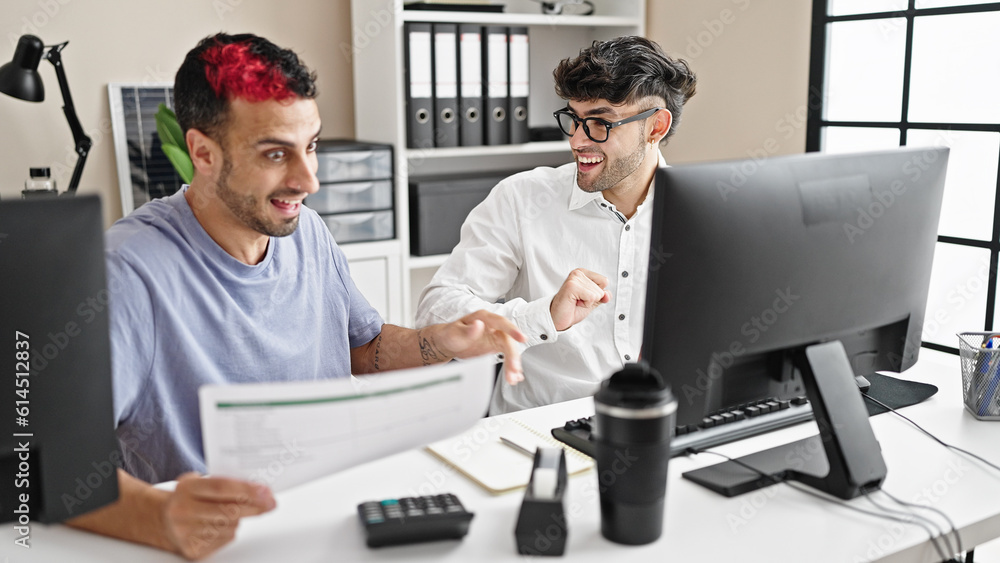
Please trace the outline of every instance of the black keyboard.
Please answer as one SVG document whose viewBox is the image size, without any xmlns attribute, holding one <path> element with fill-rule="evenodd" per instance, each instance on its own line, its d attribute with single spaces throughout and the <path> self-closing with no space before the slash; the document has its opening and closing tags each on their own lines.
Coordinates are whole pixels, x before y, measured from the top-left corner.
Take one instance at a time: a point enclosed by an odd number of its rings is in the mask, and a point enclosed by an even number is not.
<svg viewBox="0 0 1000 563">
<path fill-rule="evenodd" d="M 711 414 L 696 425 L 677 426 L 671 442 L 671 457 L 683 454 L 688 448 L 704 449 L 739 440 L 807 421 L 813 418 L 812 408 L 805 396 L 789 400 L 769 399 L 741 405 L 735 408 Z M 564 426 L 552 429 L 552 436 L 587 455 L 594 456 L 594 445 L 591 438 L 592 416 L 565 422 Z"/>
</svg>

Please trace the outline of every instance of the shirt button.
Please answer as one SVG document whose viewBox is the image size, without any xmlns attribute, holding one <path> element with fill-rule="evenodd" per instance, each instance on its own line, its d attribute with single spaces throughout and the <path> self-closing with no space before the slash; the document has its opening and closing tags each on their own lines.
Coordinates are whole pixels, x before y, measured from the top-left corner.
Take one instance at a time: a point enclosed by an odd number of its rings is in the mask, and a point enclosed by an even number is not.
<svg viewBox="0 0 1000 563">
<path fill-rule="evenodd" d="M 620 319 L 618 320 L 623 320 L 625 319 L 625 315 L 624 314 L 620 314 L 618 318 Z"/>
<path fill-rule="evenodd" d="M 622 277 L 625 278 L 626 278 L 630 275 L 629 274 L 627 271 L 623 271 L 622 273 Z"/>
<path fill-rule="evenodd" d="M 602 208 L 606 208 L 607 206 L 606 204 L 602 203 L 600 205 Z"/>
<path fill-rule="evenodd" d="M 625 227 L 625 231 L 630 231 L 630 225 L 626 225 Z"/>
<path fill-rule="evenodd" d="M 631 358 L 630 355 L 626 354 L 624 357 L 624 358 L 626 361 L 630 361 Z"/>
<path fill-rule="evenodd" d="M 548 338 L 547 334 L 541 334 L 540 337 L 541 340 L 547 340 Z"/>
</svg>

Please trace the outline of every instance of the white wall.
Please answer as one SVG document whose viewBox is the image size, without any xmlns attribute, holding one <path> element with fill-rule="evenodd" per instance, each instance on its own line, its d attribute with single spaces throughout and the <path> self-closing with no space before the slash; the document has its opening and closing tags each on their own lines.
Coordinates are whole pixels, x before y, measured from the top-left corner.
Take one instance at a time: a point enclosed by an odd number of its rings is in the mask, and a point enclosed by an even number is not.
<svg viewBox="0 0 1000 563">
<path fill-rule="evenodd" d="M 348 0 L 299 0 L 280 2 L 269 0 L 87 0 L 4 0 L 0 28 L 0 65 L 10 60 L 20 34 L 35 33 L 48 45 L 70 40 L 62 55 L 71 91 L 82 126 L 94 142 L 78 191 L 102 195 L 107 224 L 121 216 L 119 192 L 106 87 L 109 82 L 171 81 L 185 54 L 203 37 L 222 31 L 230 33 L 252 32 L 267 37 L 281 46 L 293 49 L 318 74 L 319 106 L 325 137 L 351 137 L 354 131 L 351 62 L 340 47 L 350 41 L 350 9 Z M 39 67 L 46 89 L 46 100 L 36 105 L 0 94 L 0 199 L 18 198 L 30 166 L 51 166 L 60 191 L 66 190 L 76 160 L 71 134 L 61 110 L 62 102 L 53 65 L 43 60 Z"/>
</svg>

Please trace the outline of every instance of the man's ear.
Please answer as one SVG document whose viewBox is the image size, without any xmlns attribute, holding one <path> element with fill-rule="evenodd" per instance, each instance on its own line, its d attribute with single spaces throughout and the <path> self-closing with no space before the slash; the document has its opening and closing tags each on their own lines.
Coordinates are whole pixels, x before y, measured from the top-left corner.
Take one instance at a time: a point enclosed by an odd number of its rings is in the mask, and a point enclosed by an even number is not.
<svg viewBox="0 0 1000 563">
<path fill-rule="evenodd" d="M 222 162 L 222 153 L 221 146 L 213 139 L 199 130 L 192 128 L 185 133 L 185 139 L 191 160 L 196 173 L 210 178 L 215 176 L 218 172 Z"/>
<path fill-rule="evenodd" d="M 650 141 L 657 145 L 667 134 L 672 126 L 672 113 L 666 109 L 662 109 L 654 114 L 654 118 L 652 128 L 650 132 Z"/>
</svg>

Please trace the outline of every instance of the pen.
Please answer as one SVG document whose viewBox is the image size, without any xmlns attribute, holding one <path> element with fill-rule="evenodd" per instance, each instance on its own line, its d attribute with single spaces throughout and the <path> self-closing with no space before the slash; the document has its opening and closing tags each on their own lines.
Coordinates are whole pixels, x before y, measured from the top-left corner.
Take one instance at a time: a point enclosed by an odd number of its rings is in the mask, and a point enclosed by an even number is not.
<svg viewBox="0 0 1000 563">
<path fill-rule="evenodd" d="M 534 458 L 535 453 L 528 450 L 528 449 L 502 436 L 500 438 L 501 442 L 515 450 L 528 456 Z"/>
</svg>

